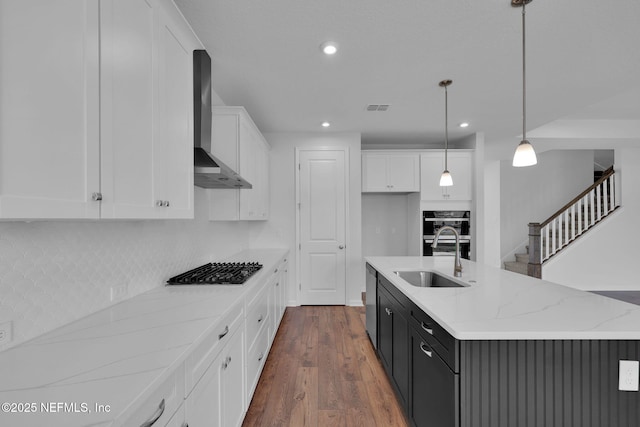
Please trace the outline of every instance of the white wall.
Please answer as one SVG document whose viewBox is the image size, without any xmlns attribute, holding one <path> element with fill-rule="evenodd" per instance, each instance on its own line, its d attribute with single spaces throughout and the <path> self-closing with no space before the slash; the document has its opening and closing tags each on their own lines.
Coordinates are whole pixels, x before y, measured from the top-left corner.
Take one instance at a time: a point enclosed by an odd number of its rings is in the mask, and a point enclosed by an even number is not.
<svg viewBox="0 0 640 427">
<path fill-rule="evenodd" d="M 640 212 L 640 148 L 622 148 L 615 151 L 615 170 L 620 182 L 621 208 L 560 253 L 556 258 L 549 261 L 543 266 L 543 279 L 584 290 L 640 290 L 638 275 L 640 228 L 638 224 Z"/>
<path fill-rule="evenodd" d="M 524 244 L 528 239 L 528 222 L 542 222 L 593 183 L 593 150 L 556 150 L 538 154 L 538 163 L 535 167 L 513 168 L 510 160 L 501 162 L 500 178 L 501 186 L 500 202 L 501 210 L 500 214 L 501 228 L 500 236 L 501 246 L 501 259 L 511 257 L 514 252 L 524 250 Z"/>
<path fill-rule="evenodd" d="M 270 181 L 271 196 L 270 213 L 271 220 L 267 223 L 251 224 L 251 237 L 252 245 L 291 248 L 291 255 L 288 296 L 288 305 L 298 305 L 296 274 L 297 251 L 294 250 L 296 243 L 295 176 L 295 147 L 305 148 L 330 146 L 335 147 L 345 147 L 349 149 L 349 219 L 349 235 L 347 239 L 347 280 L 346 299 L 348 305 L 362 305 L 360 292 L 364 290 L 364 264 L 362 256 L 361 240 L 361 141 L 359 133 L 276 134 L 265 133 L 265 137 L 271 146 Z"/>
<path fill-rule="evenodd" d="M 406 256 L 408 244 L 408 196 L 404 194 L 373 194 L 363 193 L 362 198 L 362 256 Z"/>
<path fill-rule="evenodd" d="M 127 298 L 163 285 L 172 276 L 213 260 L 219 260 L 249 247 L 249 230 L 246 222 L 209 222 L 206 190 L 195 187 L 195 220 L 104 221 L 12 222 L 0 222 L 0 323 L 12 319 L 14 339 L 3 350 L 111 305 L 110 287 L 128 284 Z"/>
</svg>

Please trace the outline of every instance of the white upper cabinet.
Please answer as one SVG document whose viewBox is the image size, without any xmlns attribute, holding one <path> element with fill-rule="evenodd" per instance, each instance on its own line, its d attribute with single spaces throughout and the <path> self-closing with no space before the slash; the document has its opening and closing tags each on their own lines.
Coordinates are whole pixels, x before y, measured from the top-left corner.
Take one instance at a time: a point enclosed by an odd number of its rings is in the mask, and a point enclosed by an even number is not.
<svg viewBox="0 0 640 427">
<path fill-rule="evenodd" d="M 100 203 L 92 201 L 92 193 L 100 193 L 99 112 L 99 15 L 98 1 L 57 0 L 59 1 L 0 1 L 0 144 L 0 217 L 7 219 L 61 218 L 98 218 Z"/>
<path fill-rule="evenodd" d="M 158 31 L 158 94 L 157 111 L 158 123 L 154 156 L 155 175 L 159 181 L 156 186 L 154 200 L 163 201 L 167 218 L 193 218 L 194 166 L 193 57 L 193 50 L 200 48 L 199 43 L 173 2 L 166 1 L 168 7 L 160 9 Z"/>
<path fill-rule="evenodd" d="M 193 163 L 192 50 L 200 47 L 199 43 L 173 3 L 167 0 L 150 0 L 56 1 L 38 0 L 38 14 L 33 13 L 34 2 L 0 2 L 0 15 L 10 17 L 2 26 L 0 89 L 2 96 L 0 114 L 0 219 L 96 218 L 193 218 Z"/>
<path fill-rule="evenodd" d="M 362 192 L 415 192 L 420 191 L 420 177 L 419 154 L 415 152 L 411 153 L 387 151 L 383 152 L 362 152 Z"/>
<path fill-rule="evenodd" d="M 228 107 L 213 107 L 212 134 L 212 153 L 251 184 L 253 188 L 236 190 L 220 189 L 208 190 L 210 202 L 210 220 L 267 220 L 269 216 L 269 155 L 270 147 L 243 107 Z"/>
<path fill-rule="evenodd" d="M 448 200 L 465 201 L 472 200 L 472 152 L 466 151 L 457 151 L 449 150 L 448 155 L 448 167 L 453 179 L 453 186 L 447 187 L 439 187 L 440 177 L 444 169 L 444 151 L 423 153 L 420 157 L 421 171 L 421 200 L 436 201 Z"/>
</svg>

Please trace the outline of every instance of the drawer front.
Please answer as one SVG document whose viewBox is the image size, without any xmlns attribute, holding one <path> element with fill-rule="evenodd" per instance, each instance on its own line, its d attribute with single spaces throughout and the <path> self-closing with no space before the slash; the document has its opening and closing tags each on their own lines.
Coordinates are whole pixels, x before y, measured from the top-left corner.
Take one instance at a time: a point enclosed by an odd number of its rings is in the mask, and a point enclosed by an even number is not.
<svg viewBox="0 0 640 427">
<path fill-rule="evenodd" d="M 165 426 L 176 412 L 183 402 L 185 393 L 184 370 L 182 364 L 161 386 L 157 388 L 139 409 L 130 417 L 124 422 L 118 425 L 127 426 L 140 426 L 144 425 Z"/>
<path fill-rule="evenodd" d="M 378 278 L 378 284 L 382 286 L 404 309 L 408 310 L 411 303 L 411 301 L 387 279 L 379 273 Z"/>
<path fill-rule="evenodd" d="M 420 335 L 439 355 L 454 371 L 459 372 L 459 366 L 456 359 L 457 353 L 457 341 L 435 321 L 427 314 L 414 304 L 411 304 L 411 321 L 415 329 Z"/>
<path fill-rule="evenodd" d="M 272 283 L 272 279 L 270 279 L 268 284 L 262 288 L 258 294 L 251 300 L 247 306 L 247 319 L 246 332 L 247 330 L 246 342 L 248 347 L 252 346 L 262 325 L 269 322 L 269 309 L 271 305 L 272 291 L 271 293 Z"/>
<path fill-rule="evenodd" d="M 244 317 L 243 304 L 239 303 L 226 314 L 209 333 L 201 344 L 191 353 L 187 359 L 186 368 L 186 384 L 187 396 L 195 385 L 202 376 L 232 335 L 235 330 L 241 325 Z"/>
<path fill-rule="evenodd" d="M 259 332 L 258 336 L 253 345 L 249 350 L 247 364 L 247 402 L 250 402 L 252 396 L 260 376 L 260 374 L 268 355 L 269 341 L 269 325 L 265 324 Z"/>
</svg>

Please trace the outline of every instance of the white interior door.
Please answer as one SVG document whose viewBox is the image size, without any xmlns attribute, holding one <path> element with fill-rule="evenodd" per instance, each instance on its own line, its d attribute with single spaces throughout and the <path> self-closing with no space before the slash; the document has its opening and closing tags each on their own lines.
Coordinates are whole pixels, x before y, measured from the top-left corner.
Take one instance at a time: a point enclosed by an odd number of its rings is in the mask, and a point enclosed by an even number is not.
<svg viewBox="0 0 640 427">
<path fill-rule="evenodd" d="M 298 233 L 299 251 L 300 305 L 344 305 L 346 301 L 345 285 L 346 279 L 346 219 L 347 215 L 345 158 L 347 153 L 342 149 L 325 149 L 321 150 L 298 150 Z"/>
</svg>

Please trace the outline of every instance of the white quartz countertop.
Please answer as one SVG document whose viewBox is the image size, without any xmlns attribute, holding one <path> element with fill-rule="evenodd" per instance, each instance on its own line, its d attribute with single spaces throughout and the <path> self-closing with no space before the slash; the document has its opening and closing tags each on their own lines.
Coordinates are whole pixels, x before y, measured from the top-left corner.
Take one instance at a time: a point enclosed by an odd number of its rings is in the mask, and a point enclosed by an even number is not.
<svg viewBox="0 0 640 427">
<path fill-rule="evenodd" d="M 163 286 L 122 302 L 8 350 L 0 353 L 0 403 L 37 404 L 35 413 L 7 413 L 4 405 L 0 413 L 0 426 L 119 426 L 144 403 L 150 392 L 165 381 L 180 365 L 191 351 L 212 329 L 217 328 L 222 317 L 231 310 L 239 308 L 246 294 L 254 292 L 256 287 L 272 274 L 274 268 L 287 251 L 283 249 L 245 250 L 223 261 L 253 261 L 263 263 L 263 268 L 242 285 L 193 285 Z M 41 403 L 50 403 L 79 404 L 85 403 L 91 412 L 67 411 L 46 414 L 41 411 Z M 110 412 L 95 412 L 95 404 L 110 406 Z"/>
<path fill-rule="evenodd" d="M 433 318 L 454 337 L 461 340 L 564 339 L 589 340 L 593 339 L 616 340 L 640 340 L 640 306 L 628 303 L 469 261 L 462 259 L 463 273 L 462 278 L 453 278 L 453 258 L 445 257 L 365 257 L 366 261 L 382 274 L 419 307 Z M 436 271 L 467 286 L 460 288 L 422 288 L 413 286 L 392 272 L 400 270 L 425 270 Z"/>
</svg>

